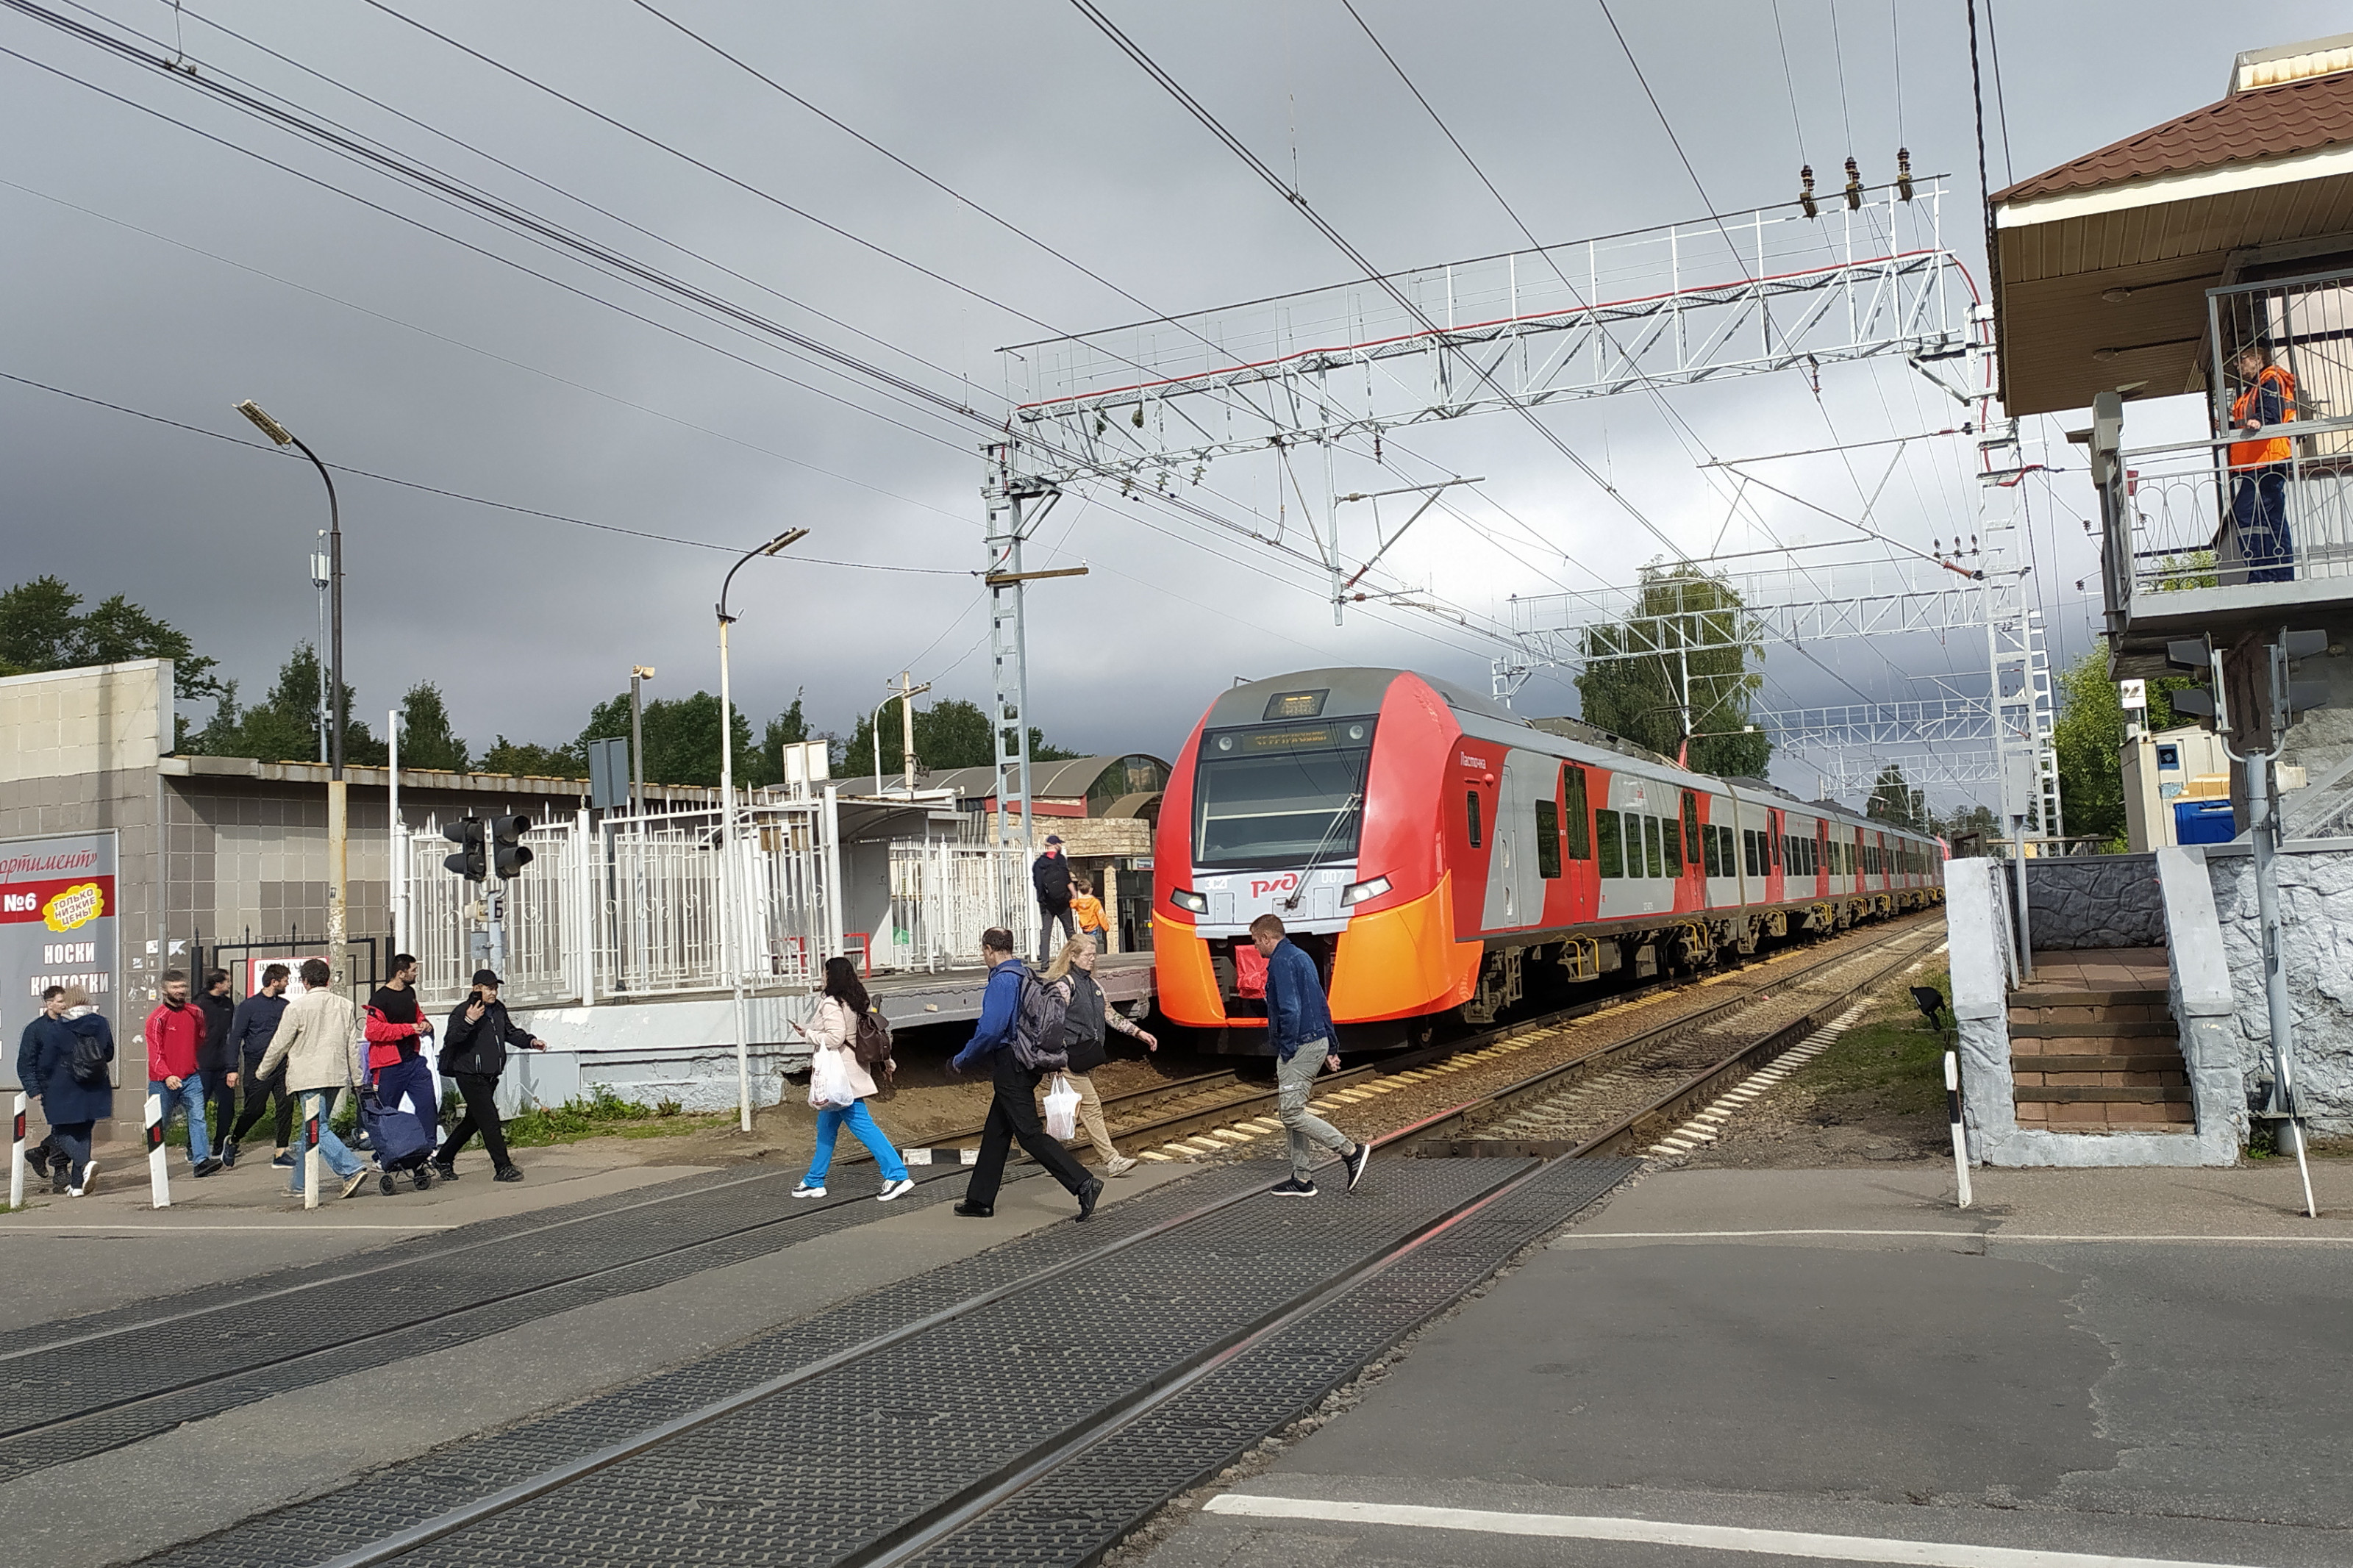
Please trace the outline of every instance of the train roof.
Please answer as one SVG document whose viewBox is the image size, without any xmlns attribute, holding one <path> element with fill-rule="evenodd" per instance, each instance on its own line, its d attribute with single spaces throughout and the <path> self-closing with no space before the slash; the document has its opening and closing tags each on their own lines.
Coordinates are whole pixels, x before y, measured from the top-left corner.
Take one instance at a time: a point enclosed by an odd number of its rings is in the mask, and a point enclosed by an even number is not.
<svg viewBox="0 0 2353 1568">
<path fill-rule="evenodd" d="M 1809 802 L 1766 780 L 1745 776 L 1718 777 L 1697 773 L 1654 752 L 1577 719 L 1526 719 L 1492 697 L 1440 677 L 1398 668 L 1336 667 L 1288 673 L 1262 679 L 1240 681 L 1214 700 L 1203 721 L 1206 729 L 1261 723 L 1281 716 L 1274 705 L 1280 697 L 1321 693 L 1318 717 L 1359 717 L 1377 714 L 1395 679 L 1409 673 L 1430 687 L 1457 713 L 1468 736 L 1525 745 L 1538 735 L 1547 742 L 1534 749 L 1566 757 L 1574 754 L 1570 748 L 1637 764 L 1639 770 L 1695 788 L 1730 787 L 1746 795 L 1777 796 L 1806 812 L 1873 830 L 1933 840 L 1934 835 L 1867 816 L 1830 801 Z"/>
</svg>

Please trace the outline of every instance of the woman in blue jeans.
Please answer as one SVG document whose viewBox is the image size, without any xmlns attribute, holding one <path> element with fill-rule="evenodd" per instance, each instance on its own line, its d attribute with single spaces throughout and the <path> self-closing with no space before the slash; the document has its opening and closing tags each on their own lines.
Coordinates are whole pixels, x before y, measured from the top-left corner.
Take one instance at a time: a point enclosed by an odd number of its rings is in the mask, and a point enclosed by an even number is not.
<svg viewBox="0 0 2353 1568">
<path fill-rule="evenodd" d="M 913 1190 L 914 1185 L 901 1157 L 873 1120 L 863 1101 L 878 1091 L 872 1078 L 857 1059 L 853 1047 L 859 1020 L 871 1008 L 871 1000 L 851 963 L 842 956 L 827 960 L 824 990 L 807 1033 L 815 1051 L 839 1052 L 858 1098 L 849 1105 L 828 1105 L 818 1109 L 815 1148 L 811 1166 L 791 1194 L 796 1197 L 821 1197 L 827 1194 L 826 1183 L 838 1134 L 845 1124 L 872 1153 L 884 1181 L 878 1200 L 887 1203 Z"/>
</svg>

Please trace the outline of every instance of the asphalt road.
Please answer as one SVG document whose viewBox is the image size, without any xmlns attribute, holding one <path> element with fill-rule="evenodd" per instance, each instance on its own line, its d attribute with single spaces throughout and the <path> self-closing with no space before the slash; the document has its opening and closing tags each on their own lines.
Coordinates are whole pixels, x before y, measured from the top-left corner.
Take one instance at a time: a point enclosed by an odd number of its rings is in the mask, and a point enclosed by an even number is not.
<svg viewBox="0 0 2353 1568">
<path fill-rule="evenodd" d="M 1980 1209 L 1959 1215 L 1939 1197 L 1947 1175 L 1879 1172 L 1712 1172 L 1653 1175 L 1427 1335 L 1364 1398 L 1259 1474 L 1211 1497 L 1142 1560 L 1157 1568 L 1335 1563 L 1679 1565 L 1824 1562 L 1956 1563 L 1996 1568 L 2087 1568 L 2073 1553 L 2197 1563 L 2343 1565 L 2353 1550 L 2353 1226 L 2287 1218 L 2274 1172 L 1984 1173 Z M 2353 1213 L 2353 1172 L 2329 1172 L 2341 1213 Z"/>
</svg>

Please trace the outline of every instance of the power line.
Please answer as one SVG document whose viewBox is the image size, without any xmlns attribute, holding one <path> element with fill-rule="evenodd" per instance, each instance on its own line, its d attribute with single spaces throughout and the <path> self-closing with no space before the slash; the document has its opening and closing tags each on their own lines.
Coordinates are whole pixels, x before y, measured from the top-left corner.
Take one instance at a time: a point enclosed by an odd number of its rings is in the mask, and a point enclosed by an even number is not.
<svg viewBox="0 0 2353 1568">
<path fill-rule="evenodd" d="M 1119 27 L 1091 0 L 1071 0 L 1078 10 L 1243 163 L 1297 211 L 1303 218 L 1428 332 L 1441 342 L 1443 333 L 1425 311 L 1313 207 L 1300 192 L 1289 184 Z M 1465 356 L 1464 363 L 1560 454 L 1678 558 L 1688 559 L 1688 555 L 1636 506 L 1544 422 L 1524 402 L 1511 395 L 1474 356 Z"/>
<path fill-rule="evenodd" d="M 0 185 L 280 286 L 554 383 L 908 506 L 932 511 L 961 522 L 967 521 L 963 515 L 667 412 L 341 297 L 24 184 L 0 177 Z"/>
<path fill-rule="evenodd" d="M 1771 0 L 1771 8 L 1795 134 L 1797 149 L 1802 164 L 1805 161 L 1802 127 L 1784 28 L 1778 0 Z"/>
<path fill-rule="evenodd" d="M 2015 183 L 2006 117 L 2006 99 L 2003 89 L 1995 14 L 1992 0 L 1986 0 L 1987 35 L 1994 79 L 1998 120 L 2004 160 L 2006 184 Z"/>
<path fill-rule="evenodd" d="M 324 465 L 336 472 L 487 508 L 639 540 L 735 553 L 739 545 L 671 535 L 587 520 L 545 510 L 502 501 L 340 463 Z M 0 378 L 49 394 L 213 439 L 258 455 L 280 456 L 279 450 L 234 435 L 226 434 L 2 370 Z M 928 576 L 974 577 L 979 573 L 814 557 L 796 552 L 793 560 L 810 564 Z"/>
</svg>

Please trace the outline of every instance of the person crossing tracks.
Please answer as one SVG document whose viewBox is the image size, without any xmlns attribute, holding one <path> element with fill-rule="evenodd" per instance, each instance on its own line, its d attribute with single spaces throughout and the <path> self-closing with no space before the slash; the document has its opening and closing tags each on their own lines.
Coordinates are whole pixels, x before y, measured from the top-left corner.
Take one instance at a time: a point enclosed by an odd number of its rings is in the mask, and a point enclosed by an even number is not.
<svg viewBox="0 0 2353 1568">
<path fill-rule="evenodd" d="M 987 1065 L 994 1077 L 994 1093 L 966 1195 L 954 1209 L 960 1216 L 991 1217 L 1011 1143 L 1018 1138 L 1026 1151 L 1079 1200 L 1079 1220 L 1088 1220 L 1103 1188 L 1042 1125 L 1034 1099 L 1041 1074 L 1066 1064 L 1060 1040 L 1070 994 L 1066 988 L 1046 986 L 1015 955 L 1013 935 L 1003 928 L 991 928 L 982 934 L 983 959 L 989 968 L 979 1020 L 970 1041 L 951 1062 L 951 1071 L 959 1074 Z"/>
<path fill-rule="evenodd" d="M 1274 1195 L 1313 1197 L 1319 1192 L 1312 1174 L 1314 1147 L 1319 1144 L 1342 1155 L 1350 1192 L 1361 1183 L 1372 1152 L 1370 1144 L 1354 1141 L 1307 1109 L 1312 1081 L 1325 1066 L 1335 1072 L 1340 1068 L 1328 1007 L 1314 960 L 1287 938 L 1281 918 L 1270 913 L 1259 916 L 1249 928 L 1251 942 L 1267 962 L 1265 990 L 1271 1038 L 1278 1055 L 1278 1116 L 1287 1131 L 1292 1175 L 1270 1190 Z"/>
</svg>

